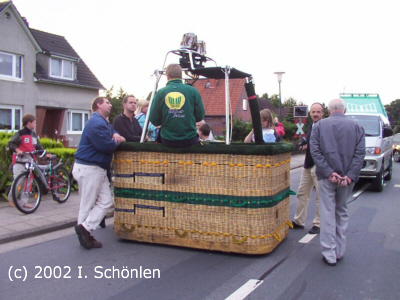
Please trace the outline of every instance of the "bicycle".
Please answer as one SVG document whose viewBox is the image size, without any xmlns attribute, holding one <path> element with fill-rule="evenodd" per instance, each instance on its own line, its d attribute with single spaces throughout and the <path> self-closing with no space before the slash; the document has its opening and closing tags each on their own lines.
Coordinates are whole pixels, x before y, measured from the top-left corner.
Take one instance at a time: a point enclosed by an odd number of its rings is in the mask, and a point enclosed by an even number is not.
<svg viewBox="0 0 400 300">
<path fill-rule="evenodd" d="M 28 214 L 32 213 L 40 206 L 43 191 L 51 191 L 54 201 L 61 203 L 65 203 L 69 197 L 71 190 L 71 179 L 69 173 L 62 165 L 62 159 L 53 167 L 53 161 L 57 156 L 52 155 L 47 165 L 38 165 L 35 160 L 36 154 L 42 153 L 39 157 L 43 157 L 47 150 L 38 150 L 30 152 L 24 152 L 23 155 L 30 155 L 29 162 L 25 162 L 26 171 L 18 175 L 15 179 L 12 185 L 12 193 L 13 201 L 17 209 L 23 213 Z M 41 189 L 41 183 L 43 187 Z"/>
</svg>

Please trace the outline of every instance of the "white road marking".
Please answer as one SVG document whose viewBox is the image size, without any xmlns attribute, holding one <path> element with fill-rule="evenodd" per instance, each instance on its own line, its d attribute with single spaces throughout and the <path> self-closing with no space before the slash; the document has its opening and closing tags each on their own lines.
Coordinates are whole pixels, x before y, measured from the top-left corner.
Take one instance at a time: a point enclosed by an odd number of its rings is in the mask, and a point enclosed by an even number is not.
<svg viewBox="0 0 400 300">
<path fill-rule="evenodd" d="M 308 243 L 318 235 L 316 234 L 309 234 L 305 235 L 300 241 L 299 239 L 299 243 Z"/>
<path fill-rule="evenodd" d="M 245 298 L 259 286 L 263 283 L 263 280 L 251 279 L 243 285 L 237 290 L 224 300 L 240 300 Z"/>
<path fill-rule="evenodd" d="M 400 184 L 396 184 L 393 186 L 399 188 L 400 186 Z"/>
<path fill-rule="evenodd" d="M 365 185 L 354 194 L 353 195 L 352 197 L 355 198 L 359 196 L 361 194 L 372 184 L 370 183 L 366 183 Z"/>
</svg>

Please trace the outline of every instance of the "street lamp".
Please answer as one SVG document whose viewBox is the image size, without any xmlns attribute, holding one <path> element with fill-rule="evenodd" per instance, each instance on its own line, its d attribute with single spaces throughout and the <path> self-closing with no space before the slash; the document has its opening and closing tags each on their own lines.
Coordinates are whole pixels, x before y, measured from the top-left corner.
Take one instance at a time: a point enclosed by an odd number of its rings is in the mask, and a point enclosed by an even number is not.
<svg viewBox="0 0 400 300">
<path fill-rule="evenodd" d="M 281 104 L 281 87 L 282 75 L 286 73 L 284 72 L 275 72 L 273 73 L 277 75 L 277 77 L 279 85 L 279 121 L 282 122 Z"/>
</svg>

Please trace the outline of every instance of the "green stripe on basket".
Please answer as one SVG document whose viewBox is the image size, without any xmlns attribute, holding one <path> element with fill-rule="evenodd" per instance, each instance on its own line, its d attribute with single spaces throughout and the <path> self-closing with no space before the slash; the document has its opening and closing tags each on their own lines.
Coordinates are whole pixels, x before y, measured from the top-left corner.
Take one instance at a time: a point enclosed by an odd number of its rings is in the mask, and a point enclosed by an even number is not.
<svg viewBox="0 0 400 300">
<path fill-rule="evenodd" d="M 114 187 L 114 195 L 123 198 L 130 198 L 146 200 L 161 201 L 201 205 L 250 208 L 254 208 L 273 207 L 286 198 L 291 195 L 297 194 L 289 188 L 287 188 L 272 196 L 256 196 L 252 197 L 234 196 L 210 194 L 189 193 L 179 192 L 162 191 Z"/>
</svg>

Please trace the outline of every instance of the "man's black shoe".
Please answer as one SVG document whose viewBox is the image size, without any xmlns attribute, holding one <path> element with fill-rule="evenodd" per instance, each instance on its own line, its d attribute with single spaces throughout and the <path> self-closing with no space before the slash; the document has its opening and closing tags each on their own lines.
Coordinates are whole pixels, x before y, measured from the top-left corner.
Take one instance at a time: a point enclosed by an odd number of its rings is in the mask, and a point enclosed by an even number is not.
<svg viewBox="0 0 400 300">
<path fill-rule="evenodd" d="M 85 228 L 82 224 L 80 224 L 75 226 L 75 231 L 78 237 L 80 243 L 85 249 L 90 250 L 92 246 L 91 244 L 90 235 L 90 234 Z"/>
<path fill-rule="evenodd" d="M 336 266 L 336 261 L 335 263 L 331 263 L 327 261 L 327 260 L 323 255 L 323 259 L 322 260 L 327 264 L 330 266 Z"/>
<path fill-rule="evenodd" d="M 100 248 L 102 247 L 102 243 L 98 241 L 91 235 L 90 234 L 91 248 Z"/>
<path fill-rule="evenodd" d="M 99 226 L 102 228 L 105 228 L 106 227 L 105 218 L 105 216 L 100 223 L 99 222 Z"/>
<path fill-rule="evenodd" d="M 304 226 L 298 224 L 294 221 L 292 221 L 293 229 L 304 229 Z"/>
<path fill-rule="evenodd" d="M 309 234 L 319 234 L 320 232 L 320 228 L 316 226 L 314 226 L 310 229 Z"/>
</svg>

